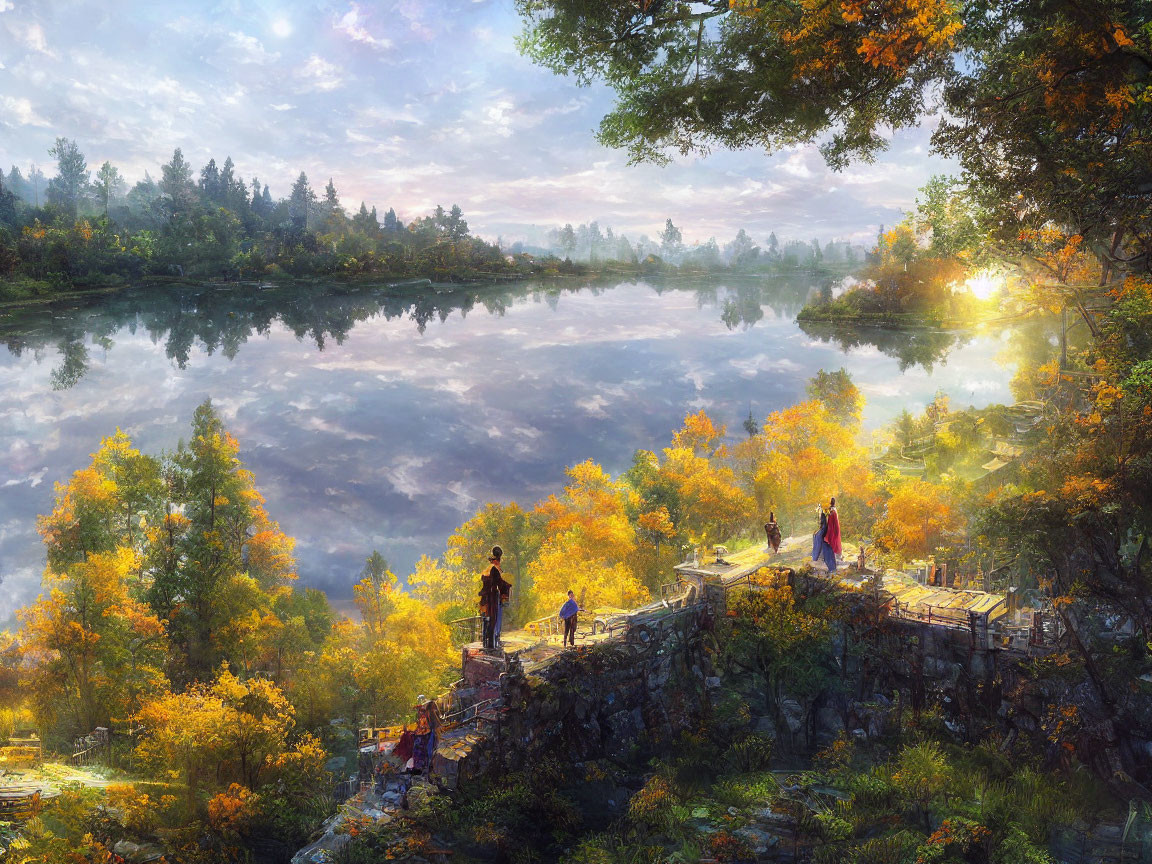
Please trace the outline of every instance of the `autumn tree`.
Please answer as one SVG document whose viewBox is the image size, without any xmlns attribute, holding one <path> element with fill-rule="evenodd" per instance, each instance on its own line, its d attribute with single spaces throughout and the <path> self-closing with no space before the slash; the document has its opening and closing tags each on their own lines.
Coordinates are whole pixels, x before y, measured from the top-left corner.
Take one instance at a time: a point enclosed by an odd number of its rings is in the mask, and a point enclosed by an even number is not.
<svg viewBox="0 0 1152 864">
<path fill-rule="evenodd" d="M 535 514 L 542 526 L 543 541 L 539 552 L 526 570 L 534 588 L 533 614 L 549 614 L 557 609 L 570 589 L 583 596 L 588 607 L 603 605 L 631 608 L 647 599 L 648 593 L 634 568 L 637 545 L 636 531 L 628 513 L 630 501 L 636 493 L 624 483 L 613 479 L 600 465 L 587 461 L 568 468 L 569 482 L 562 495 L 554 495 L 537 505 Z"/>
<path fill-rule="evenodd" d="M 980 223 L 995 241 L 1011 246 L 1022 228 L 1040 228 L 1050 221 L 1072 229 L 1103 262 L 1122 271 L 1143 272 L 1149 268 L 1152 193 L 1150 103 L 1143 96 L 1152 78 L 1152 43 L 1145 6 L 1116 0 L 1001 3 L 993 14 L 981 3 L 953 4 L 944 0 L 888 0 L 878 3 L 763 0 L 715 0 L 694 4 L 615 3 L 608 0 L 517 0 L 524 25 L 520 48 L 537 63 L 585 83 L 601 79 L 615 91 L 618 102 L 600 125 L 601 142 L 628 150 L 633 160 L 666 161 L 668 149 L 705 152 L 717 145 L 737 149 L 756 145 L 771 151 L 816 140 L 833 168 L 872 158 L 888 144 L 882 129 L 910 126 L 939 110 L 945 117 L 932 138 L 935 150 L 960 162 L 961 181 L 986 217 Z"/>
<path fill-rule="evenodd" d="M 728 456 L 743 486 L 752 493 L 758 513 L 765 515 L 774 510 L 785 534 L 815 531 L 815 508 L 827 504 L 830 497 L 836 496 L 845 528 L 865 522 L 865 510 L 874 494 L 873 479 L 867 453 L 857 440 L 859 429 L 856 423 L 845 423 L 834 417 L 822 401 L 808 401 L 772 413 L 765 418 L 760 433 L 729 448 Z"/>
<path fill-rule="evenodd" d="M 685 425 L 673 435 L 672 446 L 663 450 L 656 467 L 657 486 L 669 489 L 676 504 L 675 514 L 667 513 L 675 531 L 691 544 L 710 545 L 728 538 L 755 516 L 755 502 L 739 485 L 735 473 L 717 454 L 718 447 L 728 434 L 726 428 L 716 424 L 702 411 L 685 418 Z"/>
<path fill-rule="evenodd" d="M 138 720 L 148 732 L 137 748 L 137 755 L 143 765 L 162 776 L 173 768 L 180 771 L 191 790 L 237 782 L 252 790 L 268 775 L 278 759 L 292 748 L 295 712 L 287 697 L 273 682 L 259 677 L 244 681 L 223 667 L 211 681 L 194 685 L 184 692 L 171 694 L 151 701 L 140 710 Z M 300 744 L 308 746 L 308 738 Z"/>
<path fill-rule="evenodd" d="M 876 4 L 783 3 L 772 0 L 717 0 L 691 5 L 538 0 L 517 0 L 525 26 L 520 45 L 531 58 L 558 73 L 574 75 L 582 84 L 601 79 L 616 91 L 617 105 L 602 121 L 598 135 L 604 144 L 626 148 L 634 160 L 664 160 L 669 146 L 685 153 L 718 145 L 737 149 L 759 145 L 772 150 L 810 141 L 833 129 L 824 149 L 832 163 L 841 165 L 853 158 L 869 158 L 885 145 L 879 127 L 913 126 L 926 105 L 926 86 L 949 73 L 950 54 L 962 25 L 954 8 L 942 0 L 898 0 Z"/>
<path fill-rule="evenodd" d="M 24 677 L 37 713 L 45 727 L 66 729 L 74 735 L 87 733 L 97 726 L 127 721 L 147 697 L 168 690 L 163 670 L 166 658 L 165 627 L 145 604 L 134 596 L 139 559 L 131 548 L 120 547 L 112 551 L 93 552 L 81 560 L 56 569 L 50 566 L 43 579 L 46 592 L 20 613 L 27 665 Z"/>
<path fill-rule="evenodd" d="M 898 482 L 892 491 L 883 514 L 873 528 L 873 544 L 897 563 L 929 556 L 952 535 L 965 528 L 965 521 L 954 495 L 946 487 L 917 478 L 909 478 Z"/>
<path fill-rule="evenodd" d="M 392 573 L 386 560 L 379 552 L 374 550 L 362 569 L 360 581 L 353 588 L 354 600 L 364 625 L 373 637 L 381 636 L 385 621 L 394 609 L 397 584 L 397 577 Z"/>
</svg>

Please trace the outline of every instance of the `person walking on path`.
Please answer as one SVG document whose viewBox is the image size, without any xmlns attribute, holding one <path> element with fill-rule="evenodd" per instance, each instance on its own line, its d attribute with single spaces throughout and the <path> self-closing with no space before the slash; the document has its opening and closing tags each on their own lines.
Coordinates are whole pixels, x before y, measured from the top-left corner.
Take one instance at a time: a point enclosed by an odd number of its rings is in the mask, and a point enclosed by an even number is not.
<svg viewBox="0 0 1152 864">
<path fill-rule="evenodd" d="M 764 526 L 767 538 L 768 545 L 771 549 L 773 553 L 777 553 L 781 544 L 782 536 L 779 526 L 775 519 L 774 512 L 770 511 L 770 517 L 768 521 Z"/>
<path fill-rule="evenodd" d="M 483 618 L 483 647 L 487 650 L 495 650 L 498 632 L 498 619 L 502 597 L 507 597 L 511 585 L 503 579 L 501 567 L 502 549 L 498 546 L 493 546 L 489 560 L 491 567 L 483 574 L 479 599 L 480 614 Z"/>
<path fill-rule="evenodd" d="M 567 599 L 560 609 L 558 614 L 563 624 L 563 633 L 562 646 L 570 644 L 575 648 L 575 637 L 579 608 L 573 590 L 568 590 Z"/>
</svg>

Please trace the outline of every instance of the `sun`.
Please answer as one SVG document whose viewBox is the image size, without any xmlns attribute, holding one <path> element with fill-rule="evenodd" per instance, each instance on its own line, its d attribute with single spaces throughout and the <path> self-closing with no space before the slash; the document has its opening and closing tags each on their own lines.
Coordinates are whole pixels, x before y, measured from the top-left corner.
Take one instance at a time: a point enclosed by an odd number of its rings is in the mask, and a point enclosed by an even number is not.
<svg viewBox="0 0 1152 864">
<path fill-rule="evenodd" d="M 291 22 L 284 18 L 276 18 L 271 25 L 271 29 L 274 35 L 282 38 L 291 35 L 293 28 Z"/>
<path fill-rule="evenodd" d="M 1004 286 L 1003 278 L 988 270 L 984 270 L 976 273 L 965 281 L 964 285 L 972 295 L 981 300 L 987 300 Z"/>
</svg>

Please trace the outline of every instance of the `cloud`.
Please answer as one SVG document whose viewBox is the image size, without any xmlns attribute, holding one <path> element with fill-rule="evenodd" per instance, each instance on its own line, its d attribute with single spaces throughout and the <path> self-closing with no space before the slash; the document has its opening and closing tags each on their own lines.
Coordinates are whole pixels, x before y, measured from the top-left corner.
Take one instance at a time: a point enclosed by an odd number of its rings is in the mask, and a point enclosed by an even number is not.
<svg viewBox="0 0 1152 864">
<path fill-rule="evenodd" d="M 0 13 L 11 11 L 14 7 L 13 3 L 9 0 L 0 0 Z"/>
<path fill-rule="evenodd" d="M 354 4 L 338 21 L 335 26 L 336 30 L 344 34 L 354 41 L 368 46 L 378 50 L 384 50 L 392 47 L 392 41 L 385 37 L 377 37 L 372 35 L 364 25 L 364 19 L 358 6 Z"/>
<path fill-rule="evenodd" d="M 739 371 L 742 377 L 749 378 L 757 377 L 762 372 L 795 373 L 803 367 L 788 358 L 775 357 L 761 353 L 749 358 L 729 360 L 730 365 Z"/>
<path fill-rule="evenodd" d="M 328 92 L 339 88 L 344 82 L 342 71 L 339 67 L 316 54 L 312 54 L 296 72 L 296 78 L 302 82 L 302 89 L 306 91 L 317 91 Z"/>
<path fill-rule="evenodd" d="M 411 500 L 422 493 L 425 487 L 425 478 L 421 469 L 431 461 L 431 457 L 407 455 L 403 455 L 396 458 L 390 466 L 379 469 L 379 473 L 383 475 L 391 484 L 396 491 Z"/>
<path fill-rule="evenodd" d="M 47 127 L 49 123 L 36 112 L 28 98 L 13 97 L 0 95 L 0 125 Z"/>
<path fill-rule="evenodd" d="M 595 394 L 590 397 L 577 400 L 575 405 L 590 415 L 603 418 L 608 416 L 604 409 L 610 402 L 599 394 Z"/>
<path fill-rule="evenodd" d="M 23 478 L 16 478 L 10 479 L 1 484 L 3 488 L 27 484 L 30 488 L 34 488 L 40 485 L 48 469 L 44 467 L 38 471 L 34 472 Z"/>
<path fill-rule="evenodd" d="M 266 65 L 280 58 L 279 53 L 267 51 L 262 42 L 257 38 L 238 31 L 228 33 L 228 42 L 225 50 L 228 56 L 237 63 L 244 64 Z"/>
<path fill-rule="evenodd" d="M 46 36 L 42 27 L 39 23 L 33 22 L 22 25 L 18 23 L 14 27 L 9 24 L 9 29 L 14 30 L 25 46 L 33 51 L 55 57 L 55 53 L 49 49 Z"/>
<path fill-rule="evenodd" d="M 669 216 L 683 228 L 687 244 L 714 235 L 723 243 L 743 226 L 761 246 L 771 230 L 779 237 L 870 240 L 880 224 L 893 224 L 927 177 L 952 167 L 925 154 L 932 129 L 900 130 L 875 166 L 852 166 L 841 175 L 828 171 L 815 147 L 796 147 L 771 157 L 756 151 L 680 156 L 666 168 L 628 165 L 626 155 L 600 146 L 592 133 L 614 99 L 608 87 L 580 88 L 521 57 L 512 44 L 521 26 L 513 4 L 452 2 L 448 14 L 424 0 L 400 0 L 382 5 L 356 0 L 293 8 L 295 35 L 276 40 L 268 20 L 230 13 L 228 4 L 166 17 L 144 0 L 68 5 L 68 14 L 39 14 L 50 3 L 0 1 L 8 11 L 0 17 L 0 55 L 7 67 L 0 75 L 0 126 L 5 158 L 22 162 L 42 158 L 56 134 L 74 137 L 92 158 L 111 159 L 132 182 L 151 172 L 179 145 L 195 167 L 230 154 L 245 177 L 256 175 L 280 198 L 302 168 L 311 176 L 333 176 L 344 197 L 413 219 L 438 204 L 460 203 L 473 230 L 485 238 L 539 243 L 548 227 L 596 220 L 635 241 L 641 232 L 652 238 Z M 140 27 L 150 25 L 165 38 L 140 39 Z M 56 62 L 41 63 L 42 51 L 55 51 Z"/>
</svg>

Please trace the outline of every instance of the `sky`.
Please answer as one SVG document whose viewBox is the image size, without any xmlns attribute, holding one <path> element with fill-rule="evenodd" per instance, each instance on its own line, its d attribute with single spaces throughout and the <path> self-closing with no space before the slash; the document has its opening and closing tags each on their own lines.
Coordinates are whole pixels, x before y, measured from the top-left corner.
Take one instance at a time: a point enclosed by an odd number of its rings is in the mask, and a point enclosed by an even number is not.
<svg viewBox="0 0 1152 864">
<path fill-rule="evenodd" d="M 319 190 L 331 176 L 346 207 L 356 209 L 362 199 L 409 221 L 440 205 L 460 204 L 474 232 L 488 238 L 538 240 L 549 227 L 594 220 L 633 237 L 656 234 L 671 217 L 689 242 L 715 237 L 723 244 L 743 226 L 761 244 L 771 231 L 784 238 L 870 242 L 881 224 L 893 224 L 931 174 L 947 171 L 947 163 L 928 154 L 928 126 L 893 134 L 890 149 L 874 163 L 831 173 L 814 146 L 769 155 L 757 150 L 675 158 L 671 166 L 628 166 L 626 154 L 600 146 L 593 133 L 613 100 L 605 86 L 578 87 L 575 81 L 534 66 L 514 46 L 521 27 L 512 0 L 395 0 L 391 2 L 190 2 L 179 0 L 0 0 L 0 166 L 36 164 L 53 174 L 49 149 L 57 135 L 76 139 L 93 169 L 108 159 L 133 183 L 149 170 L 155 176 L 177 146 L 195 167 L 231 155 L 240 175 L 268 183 L 275 198 L 284 197 L 301 169 Z"/>
</svg>

